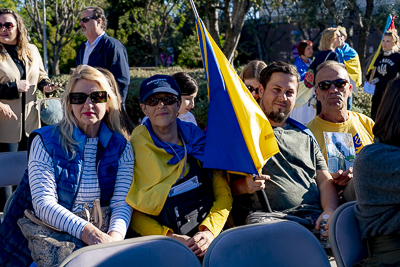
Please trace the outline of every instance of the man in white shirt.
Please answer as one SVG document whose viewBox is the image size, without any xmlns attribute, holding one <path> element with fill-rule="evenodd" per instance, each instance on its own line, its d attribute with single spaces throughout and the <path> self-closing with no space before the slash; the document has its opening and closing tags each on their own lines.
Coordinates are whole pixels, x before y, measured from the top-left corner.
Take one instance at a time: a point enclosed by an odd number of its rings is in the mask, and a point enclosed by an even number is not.
<svg viewBox="0 0 400 267">
<path fill-rule="evenodd" d="M 82 13 L 80 23 L 83 34 L 87 37 L 87 41 L 80 45 L 77 52 L 76 62 L 76 66 L 83 64 L 95 67 L 101 67 L 109 70 L 114 76 L 117 82 L 122 99 L 122 104 L 125 105 L 125 101 L 128 90 L 128 86 L 130 81 L 128 58 L 126 49 L 121 42 L 114 38 L 108 36 L 105 31 L 107 27 L 107 19 L 105 16 L 104 10 L 98 7 L 86 7 Z"/>
</svg>

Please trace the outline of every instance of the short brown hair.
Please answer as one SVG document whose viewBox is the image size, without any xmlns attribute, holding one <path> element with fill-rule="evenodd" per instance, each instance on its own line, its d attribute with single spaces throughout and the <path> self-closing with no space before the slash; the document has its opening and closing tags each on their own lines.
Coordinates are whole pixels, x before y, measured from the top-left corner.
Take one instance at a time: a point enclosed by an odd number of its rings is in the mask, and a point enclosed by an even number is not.
<svg viewBox="0 0 400 267">
<path fill-rule="evenodd" d="M 267 84 L 270 80 L 273 73 L 281 73 L 290 74 L 296 77 L 297 83 L 298 86 L 300 81 L 300 76 L 298 72 L 296 67 L 294 65 L 281 61 L 276 61 L 278 62 L 273 62 L 265 68 L 264 68 L 260 74 L 260 82 L 264 88 L 265 88 Z"/>
<path fill-rule="evenodd" d="M 379 142 L 400 147 L 400 109 L 398 108 L 400 104 L 400 94 L 398 93 L 400 89 L 400 76 L 388 83 L 387 87 L 378 109 L 376 117 L 375 124 L 373 128 L 373 133 L 375 137 L 379 140 Z"/>
<path fill-rule="evenodd" d="M 83 11 L 88 10 L 93 10 L 93 17 L 97 19 L 100 18 L 102 22 L 102 28 L 105 32 L 106 31 L 108 22 L 103 9 L 99 7 L 90 6 L 83 9 L 85 10 Z"/>
</svg>

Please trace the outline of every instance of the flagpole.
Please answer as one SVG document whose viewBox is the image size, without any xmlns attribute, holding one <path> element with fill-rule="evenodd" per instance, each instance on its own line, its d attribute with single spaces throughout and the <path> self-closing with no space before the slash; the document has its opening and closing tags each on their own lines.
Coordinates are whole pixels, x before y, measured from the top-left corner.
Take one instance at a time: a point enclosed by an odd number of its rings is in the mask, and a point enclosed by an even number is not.
<svg viewBox="0 0 400 267">
<path fill-rule="evenodd" d="M 196 21 L 199 17 L 198 12 L 197 14 L 197 9 L 196 8 L 193 0 L 190 0 L 191 5 L 194 13 L 195 15 L 195 17 Z"/>
</svg>

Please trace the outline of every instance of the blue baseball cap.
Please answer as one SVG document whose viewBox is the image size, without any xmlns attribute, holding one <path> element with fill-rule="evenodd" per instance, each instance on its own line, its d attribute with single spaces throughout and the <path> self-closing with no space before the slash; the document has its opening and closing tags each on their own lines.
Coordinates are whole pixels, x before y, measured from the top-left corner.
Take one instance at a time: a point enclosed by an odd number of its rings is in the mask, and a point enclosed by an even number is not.
<svg viewBox="0 0 400 267">
<path fill-rule="evenodd" d="M 145 80 L 141 83 L 139 95 L 140 95 L 140 102 L 143 103 L 147 98 L 153 94 L 158 93 L 170 93 L 176 96 L 177 96 L 179 100 L 181 96 L 181 91 L 178 85 L 174 79 L 171 76 L 167 75 L 155 75 Z"/>
</svg>

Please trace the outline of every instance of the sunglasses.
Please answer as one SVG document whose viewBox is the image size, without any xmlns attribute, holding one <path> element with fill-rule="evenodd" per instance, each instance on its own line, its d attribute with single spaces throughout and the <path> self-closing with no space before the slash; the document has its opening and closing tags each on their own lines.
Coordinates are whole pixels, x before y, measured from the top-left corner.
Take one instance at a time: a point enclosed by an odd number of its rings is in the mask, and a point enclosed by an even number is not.
<svg viewBox="0 0 400 267">
<path fill-rule="evenodd" d="M 89 20 L 94 19 L 94 20 L 98 18 L 92 17 L 85 17 L 80 20 L 80 21 L 84 23 L 87 23 Z"/>
<path fill-rule="evenodd" d="M 70 103 L 73 104 L 84 104 L 86 101 L 88 97 L 89 97 L 93 104 L 94 103 L 103 103 L 107 102 L 107 92 L 105 91 L 96 91 L 89 94 L 83 93 L 82 92 L 72 93 L 69 94 Z"/>
<path fill-rule="evenodd" d="M 178 102 L 178 98 L 175 96 L 167 96 L 163 97 L 159 97 L 159 98 L 154 97 L 150 97 L 145 100 L 144 103 L 149 106 L 157 106 L 160 102 L 160 101 L 165 105 L 171 105 Z"/>
<path fill-rule="evenodd" d="M 13 28 L 14 26 L 14 24 L 10 22 L 5 22 L 4 24 L 0 23 L 0 29 L 4 28 L 3 27 L 3 26 L 7 29 L 9 30 Z"/>
<path fill-rule="evenodd" d="M 258 88 L 253 88 L 252 86 L 248 85 L 246 85 L 247 88 L 251 93 L 254 92 L 257 94 L 258 94 Z"/>
<path fill-rule="evenodd" d="M 328 90 L 330 89 L 332 84 L 337 88 L 341 88 L 345 87 L 348 82 L 347 80 L 343 79 L 337 79 L 333 81 L 322 81 L 318 83 L 318 87 L 322 90 Z"/>
</svg>

